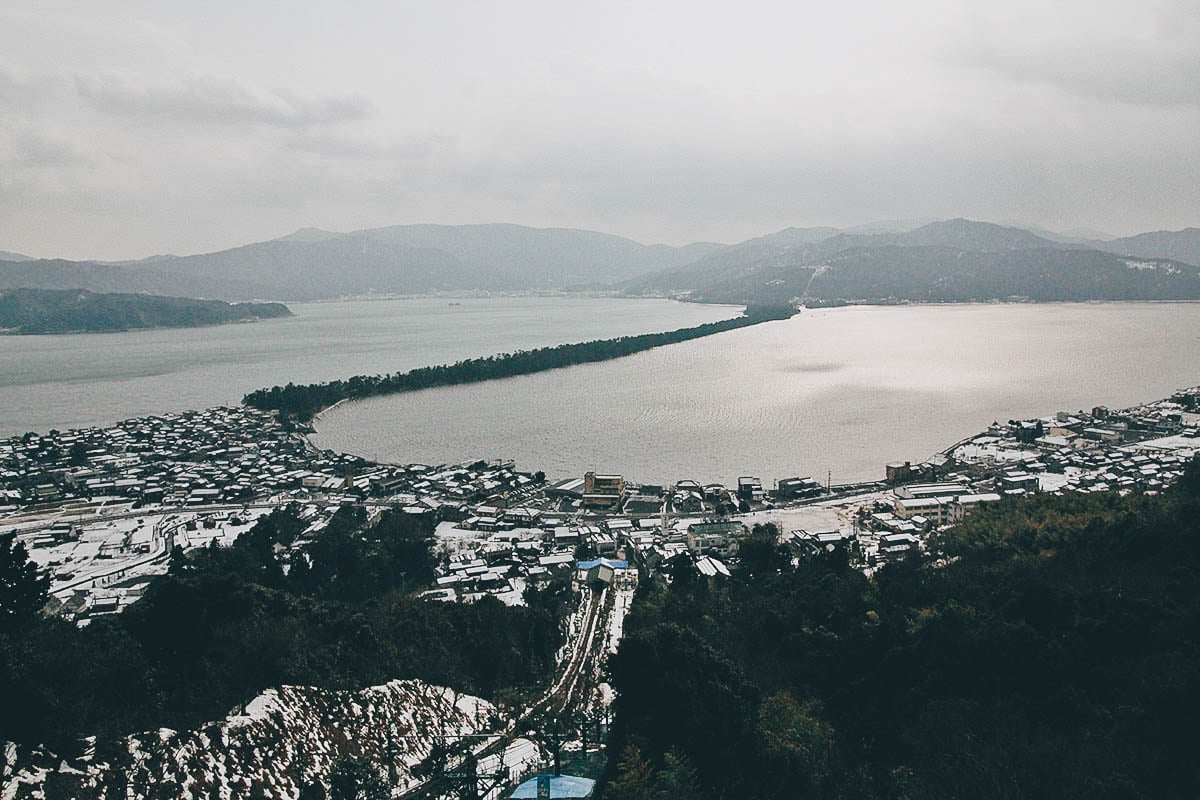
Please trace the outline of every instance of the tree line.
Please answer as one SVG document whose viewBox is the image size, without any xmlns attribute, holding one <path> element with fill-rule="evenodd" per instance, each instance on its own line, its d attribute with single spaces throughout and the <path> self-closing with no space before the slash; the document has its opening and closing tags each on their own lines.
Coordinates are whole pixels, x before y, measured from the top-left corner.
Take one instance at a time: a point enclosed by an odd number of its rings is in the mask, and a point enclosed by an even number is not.
<svg viewBox="0 0 1200 800">
<path fill-rule="evenodd" d="M 73 289 L 64 290 L 15 288 L 0 291 L 0 332 L 34 334 L 117 331 L 163 327 L 191 327 L 290 316 L 290 310 L 282 303 L 229 303 L 222 301 L 140 294 L 98 293 Z"/>
<path fill-rule="evenodd" d="M 383 375 L 361 375 L 342 380 L 303 385 L 289 384 L 255 391 L 244 396 L 242 403 L 263 410 L 278 410 L 283 416 L 307 422 L 318 412 L 340 401 L 525 375 L 558 368 L 619 358 L 661 346 L 678 343 L 748 326 L 771 320 L 785 319 L 796 313 L 790 306 L 748 306 L 744 315 L 732 319 L 669 331 L 546 347 L 460 361 L 453 364 L 426 367 Z"/>
<path fill-rule="evenodd" d="M 433 518 L 390 511 L 370 525 L 362 508 L 343 508 L 323 531 L 300 541 L 307 524 L 290 508 L 264 517 L 230 546 L 172 553 L 168 574 L 152 581 L 142 598 L 118 615 L 94 618 L 87 627 L 37 613 L 46 592 L 19 544 L 0 547 L 0 568 L 19 589 L 0 593 L 0 740 L 44 746 L 64 756 L 76 752 L 83 735 L 114 744 L 121 735 L 164 727 L 182 730 L 221 717 L 267 688 L 284 683 L 334 689 L 356 689 L 400 678 L 416 678 L 501 701 L 534 692 L 552 676 L 568 592 L 564 587 L 528 591 L 526 607 L 508 607 L 491 597 L 470 605 L 421 600 L 412 593 L 431 581 Z"/>
<path fill-rule="evenodd" d="M 973 798 L 1195 797 L 1200 794 L 1200 769 L 1192 751 L 1194 721 L 1200 711 L 1200 468 L 1193 462 L 1184 481 L 1167 495 L 1078 494 L 1009 499 L 979 511 L 902 562 L 888 564 L 870 578 L 851 568 L 840 550 L 794 561 L 767 529 L 752 535 L 751 560 L 727 580 L 704 580 L 683 565 L 643 584 L 610 669 L 618 695 L 605 799 L 622 800 L 683 796 L 702 798 L 738 797 Z"/>
</svg>

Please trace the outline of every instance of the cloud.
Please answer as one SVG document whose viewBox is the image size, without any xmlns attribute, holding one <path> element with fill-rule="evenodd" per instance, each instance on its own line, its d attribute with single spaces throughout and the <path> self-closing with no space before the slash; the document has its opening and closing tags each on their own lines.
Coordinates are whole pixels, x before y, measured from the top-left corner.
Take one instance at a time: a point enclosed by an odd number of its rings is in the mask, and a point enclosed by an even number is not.
<svg viewBox="0 0 1200 800">
<path fill-rule="evenodd" d="M 259 124 L 292 129 L 304 129 L 334 123 L 363 120 L 375 114 L 374 105 L 359 95 L 343 95 L 309 98 L 287 90 L 262 91 L 249 88 L 232 79 L 213 77 L 189 77 L 176 82 L 154 82 L 136 77 L 105 73 L 93 76 L 76 75 L 75 82 L 79 95 L 96 110 L 112 115 L 158 117 L 183 122 L 222 125 Z"/>
<path fill-rule="evenodd" d="M 60 137 L 30 129 L 23 129 L 12 134 L 4 150 L 8 150 L 0 160 L 10 166 L 33 168 L 53 168 L 89 166 L 93 161 L 74 144 Z"/>
<path fill-rule="evenodd" d="M 317 131 L 305 130 L 297 133 L 287 141 L 288 146 L 295 150 L 334 160 L 342 159 L 409 162 L 431 159 L 442 151 L 454 148 L 458 141 L 457 137 L 449 134 L 433 133 L 418 135 L 385 134 L 381 135 L 348 134 L 323 130 Z"/>
<path fill-rule="evenodd" d="M 1085 7 L 1076 14 L 1053 3 L 1041 8 L 979 14 L 970 30 L 949 49 L 951 62 L 972 66 L 1017 83 L 1045 85 L 1074 96 L 1100 102 L 1149 107 L 1200 107 L 1200 14 L 1196 14 L 1193 0 L 1128 5 L 1113 9 Z M 1065 19 L 1073 19 L 1075 24 L 1063 25 Z"/>
<path fill-rule="evenodd" d="M 54 78 L 46 75 L 31 75 L 0 65 L 0 108 L 29 112 L 61 88 L 61 82 Z"/>
</svg>

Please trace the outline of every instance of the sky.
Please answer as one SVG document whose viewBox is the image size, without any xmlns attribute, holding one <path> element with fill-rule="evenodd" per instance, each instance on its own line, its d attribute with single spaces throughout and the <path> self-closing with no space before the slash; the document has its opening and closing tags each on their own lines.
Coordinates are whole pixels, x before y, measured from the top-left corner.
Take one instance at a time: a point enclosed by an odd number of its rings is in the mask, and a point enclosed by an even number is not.
<svg viewBox="0 0 1200 800">
<path fill-rule="evenodd" d="M 1125 234 L 1200 225 L 1200 9 L 1195 0 L 967 3 L 956 0 L 708 3 L 703 0 L 608 2 L 345 0 L 341 2 L 0 0 L 0 248 L 40 257 L 119 259 L 210 251 L 281 236 L 305 225 L 339 231 L 398 224 L 502 222 L 599 230 L 647 242 L 738 241 L 791 226 L 847 226 L 878 220 L 958 217 Z"/>
</svg>

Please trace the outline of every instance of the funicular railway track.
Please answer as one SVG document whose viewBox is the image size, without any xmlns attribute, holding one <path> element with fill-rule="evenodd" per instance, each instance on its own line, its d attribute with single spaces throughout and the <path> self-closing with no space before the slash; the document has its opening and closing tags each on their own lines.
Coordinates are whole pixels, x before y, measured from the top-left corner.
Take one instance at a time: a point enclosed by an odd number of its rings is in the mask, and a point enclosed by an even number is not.
<svg viewBox="0 0 1200 800">
<path fill-rule="evenodd" d="M 556 726 L 560 720 L 568 719 L 576 708 L 587 703 L 597 669 L 597 659 L 602 657 L 605 611 L 610 598 L 610 590 L 606 587 L 596 592 L 586 588 L 585 609 L 575 645 L 555 682 L 534 702 L 517 716 L 503 731 L 461 738 L 480 743 L 457 753 L 459 763 L 470 757 L 478 760 L 503 753 L 513 740 L 528 732 Z M 435 774 L 398 796 L 404 800 L 421 800 L 441 797 L 448 793 L 450 782 L 444 775 Z"/>
</svg>

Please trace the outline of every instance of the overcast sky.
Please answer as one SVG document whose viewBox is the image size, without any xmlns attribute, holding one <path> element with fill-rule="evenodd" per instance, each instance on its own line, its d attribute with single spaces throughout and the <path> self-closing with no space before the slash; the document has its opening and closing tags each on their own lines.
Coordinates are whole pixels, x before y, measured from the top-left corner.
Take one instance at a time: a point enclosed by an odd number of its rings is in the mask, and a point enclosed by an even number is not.
<svg viewBox="0 0 1200 800">
<path fill-rule="evenodd" d="M 786 227 L 951 216 L 1127 233 L 1200 224 L 1200 5 L 1195 0 L 965 3 L 960 0 L 852 0 L 840 3 L 562 2 L 426 0 L 422 2 L 237 2 L 0 0 L 0 248 L 41 256 L 114 258 L 207 251 L 282 235 L 304 225 L 340 230 L 414 222 L 505 222 L 597 229 L 649 242 L 736 241 Z"/>
</svg>

